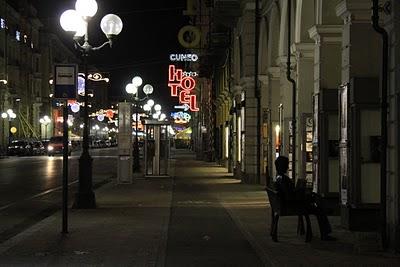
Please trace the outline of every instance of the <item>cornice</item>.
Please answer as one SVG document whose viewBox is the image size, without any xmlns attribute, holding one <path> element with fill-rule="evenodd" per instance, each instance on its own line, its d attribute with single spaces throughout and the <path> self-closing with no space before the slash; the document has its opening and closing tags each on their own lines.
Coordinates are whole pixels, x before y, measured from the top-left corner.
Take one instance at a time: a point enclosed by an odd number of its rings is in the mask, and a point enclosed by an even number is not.
<svg viewBox="0 0 400 267">
<path fill-rule="evenodd" d="M 344 20 L 345 24 L 348 23 L 354 22 L 359 23 L 370 23 L 371 19 L 370 20 L 371 14 L 371 3 L 370 1 L 360 0 L 344 0 L 336 6 L 336 15 Z"/>
<path fill-rule="evenodd" d="M 314 56 L 315 43 L 296 43 L 291 46 L 291 52 L 295 54 L 296 55 L 296 59 L 299 58 L 313 58 Z"/>
<path fill-rule="evenodd" d="M 268 73 L 270 77 L 270 78 L 275 79 L 279 79 L 280 77 L 281 72 L 281 68 L 279 67 L 269 67 L 268 69 Z"/>
<path fill-rule="evenodd" d="M 314 39 L 314 41 L 317 36 L 326 35 L 341 35 L 342 33 L 342 25 L 323 25 L 319 24 L 321 25 L 315 25 L 308 30 L 310 38 Z"/>
</svg>

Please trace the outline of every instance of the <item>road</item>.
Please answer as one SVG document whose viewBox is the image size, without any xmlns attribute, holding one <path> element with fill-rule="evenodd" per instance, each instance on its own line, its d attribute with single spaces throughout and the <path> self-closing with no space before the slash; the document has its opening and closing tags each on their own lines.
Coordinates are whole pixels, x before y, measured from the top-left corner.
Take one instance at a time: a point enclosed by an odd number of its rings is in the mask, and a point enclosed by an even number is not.
<svg viewBox="0 0 400 267">
<path fill-rule="evenodd" d="M 60 207 L 61 201 L 62 167 L 63 163 L 62 156 L 56 156 L 52 157 L 44 156 L 33 156 L 31 157 L 11 157 L 0 159 L 0 241 L 7 239 L 15 234 L 54 212 Z M 98 186 L 116 176 L 117 171 L 116 166 L 117 160 L 116 156 L 117 148 L 107 148 L 91 150 L 90 153 L 93 158 L 93 185 Z M 70 201 L 73 202 L 73 193 L 76 189 L 78 176 L 78 160 L 81 152 L 75 151 L 69 158 L 69 183 L 71 188 Z"/>
</svg>

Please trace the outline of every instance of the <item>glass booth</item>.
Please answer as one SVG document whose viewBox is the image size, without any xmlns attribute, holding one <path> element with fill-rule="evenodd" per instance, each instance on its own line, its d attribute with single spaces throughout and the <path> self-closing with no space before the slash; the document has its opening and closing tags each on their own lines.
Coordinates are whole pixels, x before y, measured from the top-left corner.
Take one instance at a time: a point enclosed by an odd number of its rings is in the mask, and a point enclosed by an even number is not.
<svg viewBox="0 0 400 267">
<path fill-rule="evenodd" d="M 169 132 L 168 131 L 169 122 L 164 121 L 152 120 L 144 120 L 145 132 L 145 141 L 144 145 L 145 149 L 144 151 L 145 165 L 145 177 L 152 177 L 169 176 L 169 166 L 170 144 Z"/>
</svg>

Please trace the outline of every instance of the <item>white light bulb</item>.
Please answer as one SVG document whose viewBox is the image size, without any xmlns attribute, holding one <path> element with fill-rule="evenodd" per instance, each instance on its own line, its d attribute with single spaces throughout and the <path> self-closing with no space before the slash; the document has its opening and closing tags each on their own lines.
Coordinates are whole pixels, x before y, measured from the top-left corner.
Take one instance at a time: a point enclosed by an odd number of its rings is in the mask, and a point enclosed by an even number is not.
<svg viewBox="0 0 400 267">
<path fill-rule="evenodd" d="M 76 11 L 77 11 L 80 16 L 89 18 L 94 16 L 96 13 L 98 9 L 98 6 L 96 1 L 94 0 L 77 0 L 75 6 Z"/>
</svg>

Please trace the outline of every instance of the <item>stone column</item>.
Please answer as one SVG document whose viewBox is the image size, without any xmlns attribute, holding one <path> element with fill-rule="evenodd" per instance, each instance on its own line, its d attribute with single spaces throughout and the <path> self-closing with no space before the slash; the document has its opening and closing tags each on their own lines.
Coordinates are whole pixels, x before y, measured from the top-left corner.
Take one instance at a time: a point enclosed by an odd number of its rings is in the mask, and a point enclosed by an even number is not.
<svg viewBox="0 0 400 267">
<path fill-rule="evenodd" d="M 254 93 L 254 78 L 252 77 L 242 78 L 242 85 L 246 93 L 245 104 L 245 144 L 245 158 L 242 160 L 245 165 L 245 173 L 244 182 L 254 184 L 259 182 L 257 175 L 257 168 L 260 166 L 257 166 L 257 149 L 261 149 L 257 147 L 257 131 L 260 129 L 257 129 L 257 100 Z"/>
<path fill-rule="evenodd" d="M 307 179 L 307 182 L 312 182 L 312 178 L 305 174 L 306 164 L 306 157 L 305 130 L 307 126 L 307 120 L 311 117 L 312 119 L 312 106 L 313 84 L 314 50 L 314 43 L 296 43 L 292 46 L 292 50 L 296 57 L 296 83 L 297 103 L 296 107 L 297 109 L 296 116 L 297 114 L 296 122 L 297 120 L 296 135 L 297 140 L 296 143 L 296 177 L 300 179 Z"/>
<path fill-rule="evenodd" d="M 321 194 L 326 195 L 332 193 L 338 193 L 339 189 L 339 165 L 337 157 L 330 151 L 329 142 L 332 144 L 339 140 L 338 111 L 338 87 L 340 83 L 342 29 L 342 25 L 314 25 L 309 31 L 310 37 L 315 40 L 314 61 L 314 108 L 313 113 L 314 121 L 313 144 L 314 164 L 313 168 L 314 182 L 314 190 Z"/>
</svg>

